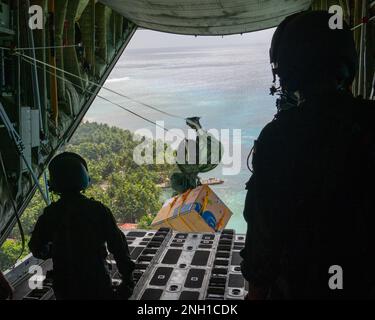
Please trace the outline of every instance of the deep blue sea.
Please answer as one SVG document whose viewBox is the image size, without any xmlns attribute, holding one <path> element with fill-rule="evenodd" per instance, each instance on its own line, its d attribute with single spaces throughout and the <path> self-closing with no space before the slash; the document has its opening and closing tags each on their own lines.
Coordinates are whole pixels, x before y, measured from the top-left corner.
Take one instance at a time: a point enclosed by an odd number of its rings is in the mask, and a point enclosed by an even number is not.
<svg viewBox="0 0 375 320">
<path fill-rule="evenodd" d="M 114 69 L 106 83 L 107 87 L 141 101 L 182 117 L 199 116 L 205 129 L 242 129 L 242 139 L 233 142 L 240 145 L 242 150 L 241 157 L 241 169 L 238 175 L 231 176 L 223 176 L 221 166 L 202 177 L 213 177 L 222 178 L 226 183 L 212 188 L 230 208 L 234 214 L 228 226 L 244 233 L 246 228 L 242 215 L 245 196 L 245 184 L 251 175 L 246 165 L 246 159 L 254 140 L 267 122 L 271 121 L 276 111 L 274 98 L 269 95 L 272 78 L 268 55 L 270 36 L 269 31 L 264 38 L 258 36 L 253 42 L 248 36 L 243 43 L 226 45 L 224 41 L 218 45 L 185 47 L 174 47 L 154 49 L 148 48 L 126 50 Z M 156 129 L 151 125 L 97 97 L 86 117 L 87 120 L 105 123 L 134 131 L 141 128 Z M 186 128 L 183 120 L 171 118 L 137 104 L 115 94 L 102 90 L 99 94 L 155 121 L 164 121 L 167 128 Z"/>
</svg>

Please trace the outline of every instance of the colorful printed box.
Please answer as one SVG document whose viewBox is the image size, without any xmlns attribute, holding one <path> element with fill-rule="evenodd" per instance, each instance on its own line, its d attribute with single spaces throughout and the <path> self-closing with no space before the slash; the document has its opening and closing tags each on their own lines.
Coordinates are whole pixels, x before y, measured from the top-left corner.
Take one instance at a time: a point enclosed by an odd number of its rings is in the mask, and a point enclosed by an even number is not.
<svg viewBox="0 0 375 320">
<path fill-rule="evenodd" d="M 233 213 L 230 210 L 220 199 L 208 185 L 202 185 L 183 194 L 167 200 L 155 218 L 151 226 L 155 228 L 168 227 L 181 232 L 210 232 L 212 233 L 223 230 L 226 226 Z"/>
</svg>

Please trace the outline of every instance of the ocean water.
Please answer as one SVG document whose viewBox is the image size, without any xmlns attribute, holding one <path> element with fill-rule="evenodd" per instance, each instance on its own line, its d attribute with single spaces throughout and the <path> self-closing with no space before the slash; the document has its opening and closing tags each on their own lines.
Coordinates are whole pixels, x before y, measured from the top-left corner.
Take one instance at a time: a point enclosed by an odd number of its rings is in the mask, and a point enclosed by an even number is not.
<svg viewBox="0 0 375 320">
<path fill-rule="evenodd" d="M 276 111 L 274 98 L 269 95 L 272 78 L 269 62 L 268 53 L 271 33 L 267 32 L 264 37 L 245 37 L 243 42 L 227 45 L 225 41 L 209 46 L 174 47 L 172 42 L 170 48 L 156 48 L 127 49 L 112 72 L 106 84 L 111 89 L 166 111 L 183 117 L 200 116 L 201 122 L 205 129 L 241 129 L 241 139 L 235 139 L 231 146 L 241 147 L 241 168 L 237 175 L 223 175 L 223 166 L 221 165 L 213 171 L 201 176 L 203 177 L 216 177 L 225 180 L 224 184 L 212 187 L 215 191 L 234 213 L 228 226 L 239 232 L 246 232 L 246 224 L 242 215 L 246 193 L 245 184 L 251 176 L 246 164 L 246 159 L 254 141 L 266 123 L 271 121 Z M 134 131 L 145 128 L 156 131 L 152 125 L 104 101 L 98 97 L 86 116 L 86 120 L 106 123 Z M 154 121 L 164 121 L 167 128 L 186 128 L 184 120 L 171 118 L 102 89 L 100 95 L 124 106 Z"/>
</svg>

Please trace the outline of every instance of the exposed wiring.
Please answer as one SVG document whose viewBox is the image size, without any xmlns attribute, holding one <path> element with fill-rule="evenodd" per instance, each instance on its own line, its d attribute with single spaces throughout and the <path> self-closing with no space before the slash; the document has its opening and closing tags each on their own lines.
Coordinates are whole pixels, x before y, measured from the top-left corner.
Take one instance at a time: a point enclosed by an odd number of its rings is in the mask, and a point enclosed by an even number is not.
<svg viewBox="0 0 375 320">
<path fill-rule="evenodd" d="M 13 197 L 9 182 L 7 177 L 7 173 L 1 151 L 0 154 L 0 161 L 6 187 L 14 212 L 14 216 L 16 219 L 17 223 L 20 233 L 22 245 L 20 254 L 19 255 L 16 259 L 13 265 L 21 258 L 24 252 L 25 248 L 25 237 L 24 232 L 20 218 L 18 214 L 18 212 L 14 197 Z"/>
<path fill-rule="evenodd" d="M 11 47 L 0 47 L 0 49 L 11 51 L 15 51 L 14 52 L 18 51 L 37 50 L 57 49 L 71 48 L 78 47 L 82 47 L 82 44 L 77 44 L 79 45 L 72 45 L 54 46 L 36 47 L 27 47 L 23 48 Z"/>
<path fill-rule="evenodd" d="M 373 79 L 371 92 L 370 96 L 370 100 L 374 100 L 375 98 L 375 71 L 374 74 Z"/>
<path fill-rule="evenodd" d="M 163 129 L 163 130 L 167 132 L 169 131 L 168 129 L 145 117 L 134 112 L 127 108 L 123 107 L 123 106 L 104 97 L 99 95 L 96 95 L 103 100 L 116 106 L 136 116 L 141 119 L 158 127 Z M 93 92 L 88 92 L 91 93 Z"/>
<path fill-rule="evenodd" d="M 51 202 L 51 200 L 49 192 L 48 185 L 47 173 L 46 170 L 43 174 L 43 180 L 45 188 L 45 193 L 49 202 L 50 204 Z"/>
<path fill-rule="evenodd" d="M 31 175 L 32 179 L 33 179 L 35 184 L 38 188 L 46 204 L 49 205 L 48 197 L 44 194 L 44 191 L 40 184 L 38 179 L 35 174 L 32 168 L 30 163 L 27 160 L 23 152 L 24 148 L 24 145 L 22 140 L 18 133 L 14 128 L 13 125 L 7 115 L 1 103 L 0 104 L 0 116 L 3 122 L 11 140 L 13 143 L 17 152 L 22 159 Z"/>
<path fill-rule="evenodd" d="M 107 90 L 107 91 L 120 96 L 131 101 L 158 112 L 170 117 L 177 118 L 186 121 L 187 119 L 178 115 L 177 115 L 167 112 L 143 102 L 116 91 L 105 86 L 102 86 L 92 81 L 88 80 L 87 82 L 92 85 L 101 89 Z M 15 52 L 15 55 L 18 55 L 24 58 L 29 59 L 43 65 L 56 70 L 70 76 L 80 80 L 84 80 L 79 76 L 77 75 L 57 67 L 55 67 L 47 63 L 24 54 L 23 53 Z"/>
<path fill-rule="evenodd" d="M 355 26 L 351 29 L 351 31 L 355 31 L 357 29 L 374 20 L 375 20 L 375 16 L 374 16 L 370 18 L 364 18 L 363 19 L 362 18 L 363 22 Z"/>
<path fill-rule="evenodd" d="M 141 119 L 162 129 L 167 132 L 170 132 L 170 129 L 160 125 L 157 123 L 141 115 L 125 107 L 118 103 L 114 102 L 109 99 L 102 96 L 98 94 L 96 94 L 96 96 L 105 101 L 128 112 Z M 80 88 L 78 85 L 73 83 L 67 79 L 58 75 L 56 75 L 56 77 L 65 82 L 69 83 L 73 86 Z M 22 57 L 23 61 L 27 62 L 27 63 L 31 64 L 33 63 L 31 58 L 28 58 Z M 86 92 L 93 95 L 96 93 L 90 91 L 86 89 Z M 185 140 L 187 138 L 177 135 L 181 138 Z M 46 71 L 47 73 L 51 74 L 53 73 L 47 70 Z M 40 68 L 41 70 L 41 67 L 37 67 Z M 48 63 L 47 66 L 49 66 Z"/>
<path fill-rule="evenodd" d="M 40 50 L 55 49 L 73 48 L 78 47 L 82 47 L 82 44 L 78 44 L 76 45 L 72 45 L 54 46 L 37 47 L 23 48 L 15 48 L 12 50 L 17 51 L 36 50 Z"/>
</svg>

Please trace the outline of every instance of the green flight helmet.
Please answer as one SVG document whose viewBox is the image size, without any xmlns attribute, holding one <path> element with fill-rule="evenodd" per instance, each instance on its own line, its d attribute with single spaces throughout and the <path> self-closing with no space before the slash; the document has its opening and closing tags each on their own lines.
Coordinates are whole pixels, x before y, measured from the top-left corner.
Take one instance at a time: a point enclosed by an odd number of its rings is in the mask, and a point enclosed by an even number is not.
<svg viewBox="0 0 375 320">
<path fill-rule="evenodd" d="M 56 193 L 60 194 L 72 192 L 79 192 L 87 189 L 90 184 L 90 175 L 89 177 L 87 162 L 79 155 L 75 153 L 69 152 L 65 152 L 60 154 L 53 158 L 48 167 L 49 173 L 49 190 Z"/>
<path fill-rule="evenodd" d="M 301 91 L 313 84 L 318 84 L 327 80 L 332 79 L 336 80 L 338 84 L 338 88 L 348 89 L 351 85 L 357 72 L 358 64 L 358 57 L 352 33 L 344 20 L 342 29 L 331 28 L 330 22 L 334 15 L 324 11 L 308 11 L 302 13 L 296 14 L 289 17 L 284 20 L 277 29 L 273 38 L 270 51 L 270 57 L 274 74 L 279 76 L 281 86 L 286 88 L 290 91 Z"/>
</svg>

